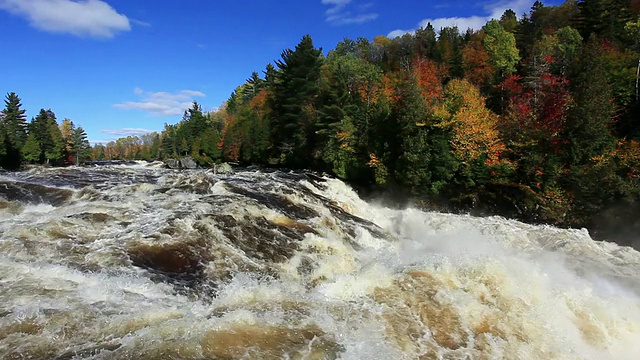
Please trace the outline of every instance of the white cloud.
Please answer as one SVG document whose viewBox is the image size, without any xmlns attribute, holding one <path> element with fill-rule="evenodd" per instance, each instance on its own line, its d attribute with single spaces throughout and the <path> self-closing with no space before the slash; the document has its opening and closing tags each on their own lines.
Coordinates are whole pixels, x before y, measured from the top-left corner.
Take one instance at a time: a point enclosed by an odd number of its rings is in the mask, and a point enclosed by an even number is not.
<svg viewBox="0 0 640 360">
<path fill-rule="evenodd" d="M 108 4 L 101 0 L 0 0 L 0 9 L 5 10 L 13 14 L 24 17 L 28 20 L 33 27 L 50 32 L 61 33 L 66 33 L 83 37 L 110 38 L 119 32 L 131 30 L 130 20 L 124 15 L 120 14 Z"/>
<path fill-rule="evenodd" d="M 157 130 L 151 130 L 140 128 L 123 128 L 121 129 L 102 129 L 101 132 L 106 134 L 122 136 L 138 136 L 147 134 L 151 133 L 155 131 L 157 132 Z"/>
<path fill-rule="evenodd" d="M 331 6 L 325 13 L 327 22 L 337 25 L 360 24 L 374 20 L 378 17 L 377 13 L 370 12 L 366 11 L 372 6 L 372 3 L 356 6 L 349 6 L 352 2 L 352 0 L 321 0 L 322 4 Z"/>
<path fill-rule="evenodd" d="M 489 19 L 499 19 L 506 10 L 511 9 L 518 15 L 528 12 L 532 4 L 531 0 L 497 0 L 499 1 L 485 2 L 482 6 L 483 14 L 466 17 L 427 18 L 420 21 L 417 28 L 426 27 L 430 22 L 436 31 L 446 27 L 457 26 L 460 31 L 465 31 L 470 28 L 476 30 L 478 30 L 484 26 Z M 416 29 L 404 30 L 398 29 L 390 32 L 387 36 L 391 39 L 408 33 L 413 34 Z"/>
<path fill-rule="evenodd" d="M 167 116 L 182 115 L 185 110 L 191 107 L 194 98 L 199 97 L 205 97 L 205 94 L 199 91 L 189 90 L 183 90 L 176 93 L 160 92 L 146 92 L 139 88 L 135 88 L 134 93 L 142 98 L 141 101 L 129 101 L 113 105 L 113 107 L 121 109 L 134 109 L 146 111 L 159 116 Z"/>
</svg>

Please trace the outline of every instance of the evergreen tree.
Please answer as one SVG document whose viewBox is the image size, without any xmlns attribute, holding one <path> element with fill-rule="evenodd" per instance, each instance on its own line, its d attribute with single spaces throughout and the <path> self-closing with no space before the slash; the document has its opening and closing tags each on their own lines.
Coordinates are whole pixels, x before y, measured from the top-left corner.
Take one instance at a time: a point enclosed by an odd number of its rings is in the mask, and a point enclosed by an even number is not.
<svg viewBox="0 0 640 360">
<path fill-rule="evenodd" d="M 22 149 L 22 155 L 25 160 L 31 163 L 41 163 L 41 155 L 42 151 L 37 137 L 36 136 L 36 132 L 30 131 L 25 144 Z"/>
<path fill-rule="evenodd" d="M 3 167 L 5 163 L 7 152 L 5 140 L 5 135 L 4 124 L 2 120 L 3 116 L 3 112 L 0 112 L 0 167 Z"/>
<path fill-rule="evenodd" d="M 581 53 L 578 62 L 574 68 L 572 79 L 574 105 L 570 110 L 567 128 L 566 138 L 568 142 L 570 156 L 569 161 L 571 165 L 587 165 L 591 159 L 615 147 L 615 139 L 611 131 L 612 122 L 615 112 L 612 89 L 608 76 L 602 49 L 596 38 L 592 37 Z"/>
<path fill-rule="evenodd" d="M 585 39 L 589 38 L 593 34 L 603 38 L 607 38 L 616 42 L 623 42 L 626 36 L 625 24 L 634 19 L 634 12 L 631 0 L 580 0 L 578 3 L 579 14 L 578 15 L 578 26 L 580 31 Z"/>
<path fill-rule="evenodd" d="M 423 57 L 431 57 L 434 51 L 437 42 L 437 38 L 435 30 L 429 22 L 426 26 L 419 29 L 415 32 L 416 43 L 416 47 L 417 55 Z"/>
<path fill-rule="evenodd" d="M 458 28 L 456 26 L 452 27 L 446 27 L 441 29 L 439 35 L 434 51 L 433 60 L 444 65 L 448 70 L 450 77 L 462 77 L 463 75 L 462 55 L 463 39 Z"/>
<path fill-rule="evenodd" d="M 165 123 L 163 131 L 161 135 L 161 150 L 162 158 L 170 158 L 178 156 L 178 152 L 176 134 L 176 125 L 170 125 Z"/>
<path fill-rule="evenodd" d="M 336 52 L 330 52 L 324 67 L 323 105 L 320 112 L 320 117 L 316 127 L 316 133 L 322 148 L 315 152 L 320 157 L 329 165 L 329 169 L 342 178 L 363 181 L 370 177 L 370 170 L 366 165 L 371 151 L 370 147 L 376 109 L 376 103 L 382 91 L 382 74 L 380 69 L 354 54 L 341 55 Z"/>
<path fill-rule="evenodd" d="M 78 165 L 82 162 L 86 160 L 90 157 L 90 153 L 91 147 L 89 142 L 87 139 L 87 135 L 84 129 L 81 126 L 74 129 L 72 135 L 73 149 L 75 164 Z"/>
<path fill-rule="evenodd" d="M 322 51 L 314 47 L 311 37 L 306 34 L 294 50 L 288 49 L 283 52 L 280 60 L 275 62 L 279 69 L 274 85 L 274 91 L 272 139 L 276 152 L 275 156 L 288 166 L 308 166 L 312 150 L 315 146 L 315 126 L 317 119 L 320 71 L 323 61 Z"/>
<path fill-rule="evenodd" d="M 386 161 L 400 183 L 417 193 L 426 195 L 437 194 L 444 190 L 457 168 L 457 163 L 451 154 L 446 133 L 433 125 L 432 117 L 427 108 L 414 74 L 408 73 L 401 75 L 395 90 L 396 102 L 392 104 L 392 111 L 391 118 L 395 120 L 395 130 L 389 134 L 395 134 L 394 139 L 390 139 L 390 157 Z M 393 159 L 398 159 L 394 167 Z"/>
<path fill-rule="evenodd" d="M 59 163 L 63 161 L 64 155 L 64 143 L 60 129 L 56 121 L 55 115 L 49 110 L 47 113 L 47 125 L 48 135 L 47 142 L 41 145 L 44 151 L 47 165 L 52 162 L 55 163 Z"/>
<path fill-rule="evenodd" d="M 515 33 L 517 29 L 518 25 L 517 15 L 516 14 L 513 10 L 509 9 L 507 9 L 502 15 L 499 21 L 499 22 L 506 32 Z"/>
<path fill-rule="evenodd" d="M 5 108 L 2 112 L 2 127 L 4 139 L 4 144 L 0 144 L 0 146 L 3 146 L 5 155 L 1 166 L 6 168 L 15 169 L 20 167 L 21 161 L 21 150 L 25 143 L 27 138 L 27 126 L 25 114 L 25 110 L 21 109 L 22 104 L 20 98 L 13 92 L 6 94 L 5 104 Z"/>
<path fill-rule="evenodd" d="M 250 78 L 247 79 L 244 85 L 243 91 L 242 92 L 244 101 L 249 101 L 253 98 L 264 88 L 264 84 L 265 80 L 261 79 L 257 72 L 253 72 Z"/>
</svg>

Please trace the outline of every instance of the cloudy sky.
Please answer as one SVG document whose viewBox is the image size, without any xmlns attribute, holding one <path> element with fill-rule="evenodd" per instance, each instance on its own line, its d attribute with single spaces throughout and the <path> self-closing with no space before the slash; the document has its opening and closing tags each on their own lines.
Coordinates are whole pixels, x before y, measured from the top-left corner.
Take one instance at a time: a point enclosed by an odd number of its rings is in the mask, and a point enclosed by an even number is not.
<svg viewBox="0 0 640 360">
<path fill-rule="evenodd" d="M 164 0 L 142 1 L 120 0 L 0 0 L 0 27 L 2 50 L 0 58 L 0 93 L 15 92 L 21 97 L 29 119 L 37 114 L 40 108 L 51 108 L 60 120 L 67 118 L 84 127 L 93 143 L 162 129 L 164 123 L 177 123 L 185 109 L 196 99 L 206 110 L 216 108 L 254 71 L 262 72 L 268 63 L 278 59 L 283 48 L 294 48 L 304 34 L 310 34 L 316 46 L 328 51 L 345 37 L 355 39 L 361 36 L 371 39 L 378 35 L 396 36 L 414 30 L 431 22 L 437 28 L 453 24 L 463 29 L 481 27 L 490 17 L 498 17 L 509 7 L 519 15 L 529 11 L 534 0 L 461 1 L 457 0 L 294 0 L 254 1 Z M 545 5 L 558 5 L 561 0 L 546 1 Z"/>
</svg>

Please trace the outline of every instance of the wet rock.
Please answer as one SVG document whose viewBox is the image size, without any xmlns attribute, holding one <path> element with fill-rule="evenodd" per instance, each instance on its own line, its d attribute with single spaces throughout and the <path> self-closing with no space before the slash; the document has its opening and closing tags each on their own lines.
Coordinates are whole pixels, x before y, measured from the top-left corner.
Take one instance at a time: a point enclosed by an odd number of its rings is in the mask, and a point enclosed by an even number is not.
<svg viewBox="0 0 640 360">
<path fill-rule="evenodd" d="M 71 198 L 74 193 L 72 190 L 35 184 L 24 182 L 18 182 L 0 181 L 0 199 L 7 201 L 17 201 L 25 203 L 43 203 L 55 206 L 61 205 Z"/>
<path fill-rule="evenodd" d="M 234 172 L 233 168 L 232 167 L 229 163 L 222 163 L 220 164 L 215 164 L 214 167 L 214 174 L 233 174 Z"/>
<path fill-rule="evenodd" d="M 298 241 L 304 237 L 302 230 L 292 229 L 285 226 L 279 226 L 270 222 L 264 218 L 238 219 L 228 215 L 210 215 L 217 224 L 217 226 L 228 240 L 248 257 L 255 260 L 265 261 L 271 263 L 278 263 L 285 262 L 293 256 L 298 247 Z"/>
<path fill-rule="evenodd" d="M 181 243 L 158 244 L 138 243 L 131 247 L 128 252 L 130 258 L 133 265 L 149 270 L 154 275 L 157 280 L 169 282 L 175 285 L 190 288 L 197 286 L 202 279 L 202 273 L 204 269 L 204 264 L 209 260 L 207 254 L 206 247 L 195 244 Z"/>
<path fill-rule="evenodd" d="M 195 161 L 190 157 L 183 157 L 185 158 L 175 159 L 168 159 L 164 160 L 164 163 L 168 168 L 173 169 L 194 169 L 198 168 L 198 167 Z"/>
<path fill-rule="evenodd" d="M 232 192 L 255 200 L 262 205 L 279 211 L 288 217 L 295 219 L 308 219 L 320 216 L 317 212 L 309 207 L 301 204 L 297 204 L 285 197 L 277 194 L 265 192 L 260 193 L 241 187 L 227 183 L 225 185 L 228 190 Z"/>
<path fill-rule="evenodd" d="M 190 157 L 180 158 L 180 164 L 182 168 L 187 169 L 194 169 L 198 168 L 198 166 L 196 162 Z"/>
</svg>

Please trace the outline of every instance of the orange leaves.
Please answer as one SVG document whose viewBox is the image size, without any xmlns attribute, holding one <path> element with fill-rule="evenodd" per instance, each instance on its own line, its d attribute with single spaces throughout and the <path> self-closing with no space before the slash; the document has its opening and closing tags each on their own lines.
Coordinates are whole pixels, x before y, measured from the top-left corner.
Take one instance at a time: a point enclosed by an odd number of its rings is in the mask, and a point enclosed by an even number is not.
<svg viewBox="0 0 640 360">
<path fill-rule="evenodd" d="M 391 100 L 392 104 L 400 100 L 400 89 L 403 83 L 407 81 L 408 77 L 413 77 L 420 89 L 421 94 L 428 108 L 434 107 L 437 103 L 441 101 L 443 97 L 443 92 L 442 79 L 445 71 L 442 65 L 440 65 L 429 59 L 420 57 L 413 61 L 412 72 L 408 73 L 401 71 L 387 73 L 383 77 L 383 90 L 385 95 Z"/>
<path fill-rule="evenodd" d="M 442 67 L 430 60 L 425 58 L 419 58 L 414 61 L 414 69 L 416 73 L 419 86 L 420 86 L 422 94 L 428 106 L 432 106 L 437 101 L 442 100 Z"/>
<path fill-rule="evenodd" d="M 455 157 L 464 162 L 470 162 L 486 156 L 485 164 L 494 165 L 500 163 L 500 156 L 505 149 L 505 145 L 500 138 L 498 128 L 498 116 L 486 108 L 484 99 L 480 94 L 478 89 L 467 81 L 456 79 L 447 84 L 444 94 L 445 98 L 435 115 L 442 120 L 438 126 L 451 128 L 451 143 Z"/>
<path fill-rule="evenodd" d="M 400 80 L 400 73 L 393 73 L 384 74 L 382 78 L 383 86 L 383 92 L 386 97 L 391 100 L 392 105 L 400 99 L 400 95 L 398 93 L 398 88 Z"/>
<path fill-rule="evenodd" d="M 266 102 L 269 96 L 269 92 L 265 89 L 262 89 L 257 95 L 252 98 L 249 104 L 252 110 L 254 111 L 261 117 L 263 116 L 266 109 L 267 109 Z"/>
<path fill-rule="evenodd" d="M 352 138 L 352 132 L 342 131 L 337 133 L 337 138 L 340 144 L 340 148 L 348 150 L 352 150 L 351 149 L 349 142 L 351 136 Z"/>
<path fill-rule="evenodd" d="M 616 149 L 593 158 L 592 159 L 596 167 L 601 167 L 610 165 L 613 163 L 617 169 L 621 170 L 625 177 L 631 180 L 640 181 L 640 142 L 635 140 L 620 140 L 617 145 Z"/>
<path fill-rule="evenodd" d="M 369 155 L 370 159 L 367 165 L 374 168 L 383 165 L 382 161 L 373 153 L 370 153 Z"/>
<path fill-rule="evenodd" d="M 482 31 L 473 35 L 471 41 L 466 45 L 462 51 L 462 57 L 463 67 L 465 71 L 465 78 L 474 85 L 480 87 L 485 86 L 491 83 L 492 78 L 496 71 L 490 60 L 489 54 L 487 53 L 486 49 L 482 43 L 482 39 L 484 38 L 484 34 Z"/>
</svg>

